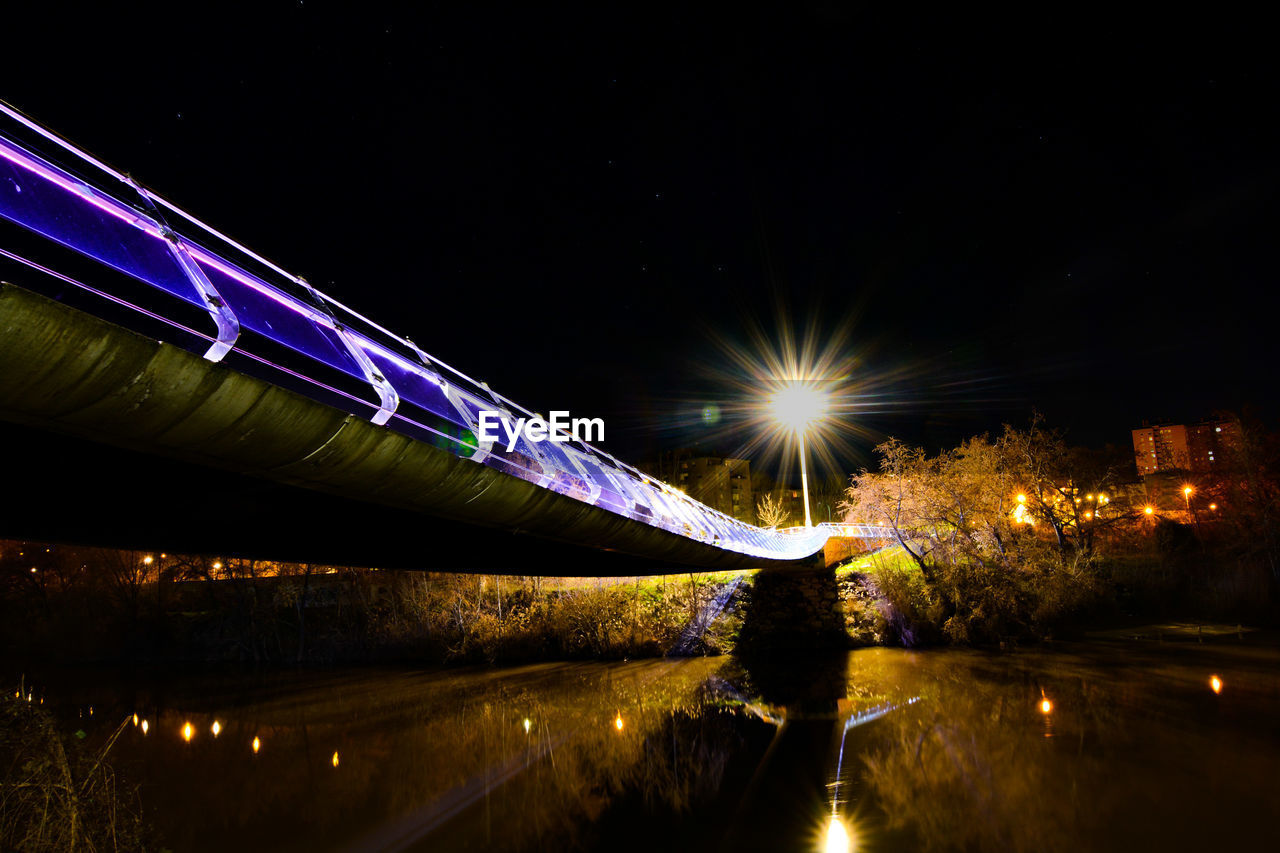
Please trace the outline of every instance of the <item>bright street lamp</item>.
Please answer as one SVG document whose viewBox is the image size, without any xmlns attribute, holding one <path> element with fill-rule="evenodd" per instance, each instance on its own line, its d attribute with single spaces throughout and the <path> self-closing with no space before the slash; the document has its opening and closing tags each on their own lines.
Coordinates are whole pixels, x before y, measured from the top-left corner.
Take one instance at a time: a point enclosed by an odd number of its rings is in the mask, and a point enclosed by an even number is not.
<svg viewBox="0 0 1280 853">
<path fill-rule="evenodd" d="M 800 381 L 791 381 L 776 391 L 768 400 L 769 413 L 777 423 L 795 433 L 799 446 L 806 527 L 812 527 L 809 502 L 805 440 L 807 431 L 822 421 L 828 410 L 829 394 L 816 388 L 812 384 Z"/>
</svg>

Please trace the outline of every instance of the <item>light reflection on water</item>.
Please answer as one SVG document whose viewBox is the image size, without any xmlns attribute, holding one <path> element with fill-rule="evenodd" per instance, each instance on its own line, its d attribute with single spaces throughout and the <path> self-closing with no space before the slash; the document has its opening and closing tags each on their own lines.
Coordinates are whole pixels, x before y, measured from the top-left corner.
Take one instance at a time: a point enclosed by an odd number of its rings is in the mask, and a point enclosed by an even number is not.
<svg viewBox="0 0 1280 853">
<path fill-rule="evenodd" d="M 726 658 L 606 664 L 547 664 L 508 669 L 432 671 L 376 670 L 137 678 L 94 686 L 56 679 L 36 690 L 94 740 L 132 718 L 110 755 L 121 776 L 141 784 L 141 796 L 167 845 L 176 850 L 273 849 L 434 849 L 663 848 L 916 850 L 1196 849 L 1255 842 L 1280 821 L 1280 801 L 1270 782 L 1280 759 L 1280 687 L 1275 676 L 1280 652 L 1240 646 L 1150 647 L 1074 645 L 1049 654 L 870 649 L 833 657 L 747 667 Z"/>
</svg>

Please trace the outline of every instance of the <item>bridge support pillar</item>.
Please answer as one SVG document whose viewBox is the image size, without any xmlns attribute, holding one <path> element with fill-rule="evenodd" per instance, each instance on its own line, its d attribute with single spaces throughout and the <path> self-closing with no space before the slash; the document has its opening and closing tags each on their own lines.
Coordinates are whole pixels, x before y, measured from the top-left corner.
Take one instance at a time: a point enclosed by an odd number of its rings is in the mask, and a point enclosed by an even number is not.
<svg viewBox="0 0 1280 853">
<path fill-rule="evenodd" d="M 819 565 L 803 569 L 761 569 L 755 576 L 738 641 L 739 650 L 748 655 L 768 655 L 774 652 L 789 652 L 822 649 L 842 649 L 850 646 L 845 627 L 845 619 L 834 568 Z"/>
</svg>

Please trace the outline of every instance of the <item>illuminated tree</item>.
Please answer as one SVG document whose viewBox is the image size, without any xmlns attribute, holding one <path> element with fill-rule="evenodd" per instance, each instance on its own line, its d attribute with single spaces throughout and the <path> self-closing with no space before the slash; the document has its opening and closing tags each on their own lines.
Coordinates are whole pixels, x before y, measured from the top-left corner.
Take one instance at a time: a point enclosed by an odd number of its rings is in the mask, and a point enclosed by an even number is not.
<svg viewBox="0 0 1280 853">
<path fill-rule="evenodd" d="M 776 528 L 785 525 L 790 517 L 781 500 L 775 501 L 767 492 L 757 503 L 757 517 L 761 527 Z"/>
</svg>

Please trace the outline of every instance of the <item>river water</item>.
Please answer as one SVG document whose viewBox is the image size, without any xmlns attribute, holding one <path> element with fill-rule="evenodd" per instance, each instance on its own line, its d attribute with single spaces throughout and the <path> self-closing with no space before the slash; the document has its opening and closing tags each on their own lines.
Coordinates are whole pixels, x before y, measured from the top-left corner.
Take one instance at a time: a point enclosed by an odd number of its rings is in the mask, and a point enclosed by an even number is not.
<svg viewBox="0 0 1280 853">
<path fill-rule="evenodd" d="M 37 672 L 31 689 L 69 730 L 80 729 L 91 746 L 125 725 L 109 756 L 121 780 L 138 785 L 140 801 L 166 846 L 175 851 L 320 850 L 817 850 L 843 829 L 858 850 L 1196 850 L 1267 846 L 1280 836 L 1280 649 L 1247 639 L 1204 643 L 1119 639 L 1008 653 L 869 649 L 828 657 L 748 665 L 727 658 L 550 664 L 494 669 L 350 669 L 276 672 Z"/>
</svg>

